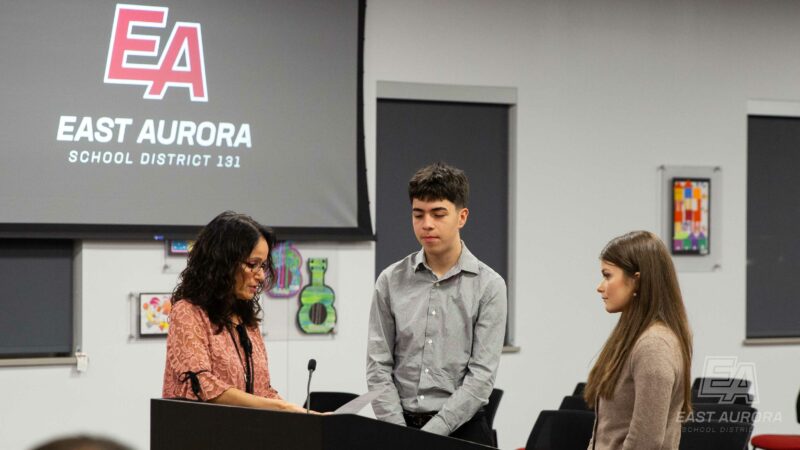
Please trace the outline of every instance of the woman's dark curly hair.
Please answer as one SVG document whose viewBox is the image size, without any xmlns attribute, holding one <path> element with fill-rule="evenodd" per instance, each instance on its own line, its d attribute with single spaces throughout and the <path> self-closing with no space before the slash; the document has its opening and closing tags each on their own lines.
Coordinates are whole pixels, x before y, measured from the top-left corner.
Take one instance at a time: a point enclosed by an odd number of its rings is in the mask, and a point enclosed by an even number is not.
<svg viewBox="0 0 800 450">
<path fill-rule="evenodd" d="M 217 332 L 221 331 L 231 323 L 231 317 L 236 314 L 247 327 L 258 325 L 261 308 L 258 299 L 261 292 L 271 287 L 276 276 L 271 251 L 275 244 L 275 235 L 271 229 L 260 224 L 247 215 L 226 211 L 216 217 L 202 229 L 189 254 L 186 268 L 182 271 L 178 284 L 172 294 L 173 303 L 185 300 L 204 309 L 212 323 L 218 327 Z M 249 256 L 261 236 L 265 239 L 269 247 L 265 280 L 252 300 L 245 301 L 235 298 L 236 271 L 243 270 L 242 264 Z"/>
</svg>

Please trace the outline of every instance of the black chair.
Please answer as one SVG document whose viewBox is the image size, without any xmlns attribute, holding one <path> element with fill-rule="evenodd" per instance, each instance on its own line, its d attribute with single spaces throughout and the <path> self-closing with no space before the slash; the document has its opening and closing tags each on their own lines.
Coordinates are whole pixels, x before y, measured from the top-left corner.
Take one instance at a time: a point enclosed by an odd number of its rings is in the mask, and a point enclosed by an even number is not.
<svg viewBox="0 0 800 450">
<path fill-rule="evenodd" d="M 729 421 L 706 420 L 702 421 L 686 421 L 682 426 L 679 450 L 746 450 L 754 427 L 752 423 Z"/>
<path fill-rule="evenodd" d="M 583 396 L 586 385 L 586 383 L 584 382 L 578 382 L 575 387 L 572 395 L 575 396 Z"/>
<path fill-rule="evenodd" d="M 353 393 L 341 392 L 312 391 L 310 394 L 310 408 L 315 411 L 322 412 L 332 412 L 352 400 L 358 397 L 358 395 Z M 303 407 L 308 407 L 306 403 L 304 403 Z"/>
<path fill-rule="evenodd" d="M 751 386 L 751 380 L 735 378 L 711 378 L 699 377 L 694 380 L 691 391 L 693 404 L 704 403 L 735 404 L 751 406 L 753 398 L 749 391 Z"/>
<path fill-rule="evenodd" d="M 595 417 L 594 412 L 587 411 L 561 410 L 556 411 L 544 410 L 539 415 L 526 444 L 525 450 L 586 450 L 591 439 Z"/>
<path fill-rule="evenodd" d="M 558 410 L 568 410 L 589 411 L 593 411 L 588 406 L 584 398 L 581 396 L 571 395 L 573 396 L 565 396 L 562 400 Z"/>
<path fill-rule="evenodd" d="M 488 403 L 484 408 L 486 420 L 490 430 L 492 431 L 493 444 L 496 448 L 498 443 L 496 430 L 493 427 L 493 423 L 498 407 L 503 395 L 504 391 L 500 389 L 494 388 L 489 396 Z"/>
</svg>

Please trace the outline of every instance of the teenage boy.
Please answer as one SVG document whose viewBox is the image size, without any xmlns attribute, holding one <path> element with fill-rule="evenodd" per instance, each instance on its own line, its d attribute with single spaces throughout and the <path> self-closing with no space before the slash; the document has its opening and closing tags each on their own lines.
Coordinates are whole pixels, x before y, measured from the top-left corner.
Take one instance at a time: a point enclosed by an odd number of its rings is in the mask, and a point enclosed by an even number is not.
<svg viewBox="0 0 800 450">
<path fill-rule="evenodd" d="M 370 391 L 383 390 L 373 404 L 377 419 L 488 445 L 494 444 L 483 410 L 493 388 L 504 338 L 507 309 L 506 287 L 503 278 L 469 252 L 459 234 L 469 215 L 467 204 L 469 186 L 464 171 L 436 162 L 419 170 L 409 182 L 413 229 L 422 249 L 389 266 L 377 278 L 370 314 L 367 366 L 367 380 Z"/>
</svg>

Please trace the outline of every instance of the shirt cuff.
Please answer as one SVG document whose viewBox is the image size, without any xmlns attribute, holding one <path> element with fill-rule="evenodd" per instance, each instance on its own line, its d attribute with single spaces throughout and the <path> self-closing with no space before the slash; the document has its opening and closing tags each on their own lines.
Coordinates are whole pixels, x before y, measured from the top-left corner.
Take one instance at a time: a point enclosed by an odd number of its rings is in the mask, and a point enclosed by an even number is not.
<svg viewBox="0 0 800 450">
<path fill-rule="evenodd" d="M 426 425 L 421 428 L 420 430 L 440 435 L 447 436 L 451 433 L 449 428 L 443 419 L 440 415 L 436 415 L 427 422 Z"/>
<path fill-rule="evenodd" d="M 394 414 L 381 418 L 380 419 L 380 420 L 402 426 L 407 426 L 407 425 L 404 418 L 402 414 Z"/>
</svg>

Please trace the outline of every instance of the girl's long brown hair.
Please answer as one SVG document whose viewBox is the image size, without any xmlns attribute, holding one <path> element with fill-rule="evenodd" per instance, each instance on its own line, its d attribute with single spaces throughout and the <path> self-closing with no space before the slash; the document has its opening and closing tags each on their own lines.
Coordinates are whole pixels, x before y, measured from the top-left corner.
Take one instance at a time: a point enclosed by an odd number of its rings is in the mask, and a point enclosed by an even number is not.
<svg viewBox="0 0 800 450">
<path fill-rule="evenodd" d="M 659 237 L 647 231 L 634 231 L 611 240 L 601 252 L 600 259 L 621 268 L 627 277 L 633 277 L 636 272 L 640 273 L 636 300 L 631 301 L 623 312 L 617 324 L 605 344 L 594 366 L 590 372 L 584 395 L 588 404 L 593 407 L 598 398 L 611 398 L 631 351 L 637 340 L 648 327 L 658 322 L 671 329 L 678 339 L 682 350 L 684 399 L 682 409 L 685 414 L 691 412 L 691 381 L 692 337 L 674 266 L 666 247 Z"/>
</svg>

